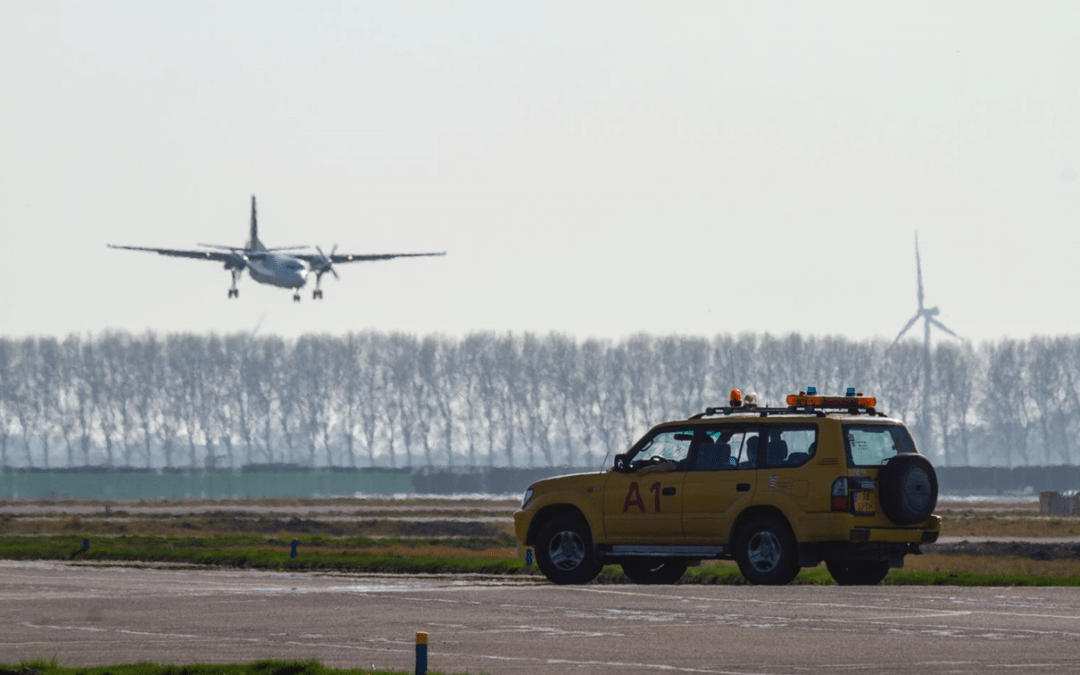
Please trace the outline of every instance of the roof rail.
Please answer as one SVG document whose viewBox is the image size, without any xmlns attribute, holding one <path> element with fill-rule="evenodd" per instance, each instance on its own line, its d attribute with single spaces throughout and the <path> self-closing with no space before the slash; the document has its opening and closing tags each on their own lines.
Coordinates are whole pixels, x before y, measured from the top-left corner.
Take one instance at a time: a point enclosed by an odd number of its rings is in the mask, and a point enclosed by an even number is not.
<svg viewBox="0 0 1080 675">
<path fill-rule="evenodd" d="M 703 412 L 693 415 L 688 419 L 698 419 L 714 416 L 727 416 L 735 414 L 755 415 L 762 417 L 781 415 L 814 415 L 818 417 L 825 417 L 829 414 L 825 411 L 844 412 L 853 415 L 864 414 L 868 416 L 886 417 L 886 415 L 872 407 L 813 406 L 791 406 L 780 408 L 737 406 L 724 406 L 720 407 L 708 407 Z"/>
</svg>

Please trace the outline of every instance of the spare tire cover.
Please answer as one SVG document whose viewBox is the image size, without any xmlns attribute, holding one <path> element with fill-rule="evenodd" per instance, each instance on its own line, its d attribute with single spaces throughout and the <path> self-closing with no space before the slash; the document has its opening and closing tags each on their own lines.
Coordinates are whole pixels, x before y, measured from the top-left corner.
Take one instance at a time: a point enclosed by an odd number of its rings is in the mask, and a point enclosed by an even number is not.
<svg viewBox="0 0 1080 675">
<path fill-rule="evenodd" d="M 938 483 L 935 470 L 930 462 L 924 456 L 913 453 L 904 453 L 891 458 L 883 467 L 879 475 L 879 498 L 883 512 L 892 521 L 899 524 L 913 524 L 923 521 L 933 514 L 938 496 Z"/>
</svg>

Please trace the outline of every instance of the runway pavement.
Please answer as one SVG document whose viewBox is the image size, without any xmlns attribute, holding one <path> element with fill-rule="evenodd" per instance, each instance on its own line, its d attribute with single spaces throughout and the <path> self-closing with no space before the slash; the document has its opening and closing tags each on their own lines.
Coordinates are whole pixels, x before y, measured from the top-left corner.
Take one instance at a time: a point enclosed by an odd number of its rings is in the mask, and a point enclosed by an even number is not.
<svg viewBox="0 0 1080 675">
<path fill-rule="evenodd" d="M 43 658 L 69 667 L 147 661 L 176 664 L 314 658 L 331 667 L 390 668 L 413 672 L 415 631 L 428 631 L 430 669 L 453 673 L 542 673 L 546 675 L 597 673 L 729 673 L 735 674 L 876 673 L 1080 673 L 1080 588 L 858 587 L 603 586 L 561 587 L 529 581 L 452 577 L 385 577 L 231 570 L 194 570 L 171 567 L 105 567 L 57 563 L 0 561 L 0 664 Z"/>
</svg>

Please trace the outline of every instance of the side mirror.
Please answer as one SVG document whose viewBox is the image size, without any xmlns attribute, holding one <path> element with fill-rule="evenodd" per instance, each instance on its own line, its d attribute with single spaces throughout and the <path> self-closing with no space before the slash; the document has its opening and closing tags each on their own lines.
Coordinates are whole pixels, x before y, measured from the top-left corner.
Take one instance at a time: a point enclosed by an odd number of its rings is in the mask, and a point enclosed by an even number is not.
<svg viewBox="0 0 1080 675">
<path fill-rule="evenodd" d="M 629 459 L 626 453 L 617 454 L 614 459 L 614 470 L 620 472 L 629 472 Z"/>
</svg>

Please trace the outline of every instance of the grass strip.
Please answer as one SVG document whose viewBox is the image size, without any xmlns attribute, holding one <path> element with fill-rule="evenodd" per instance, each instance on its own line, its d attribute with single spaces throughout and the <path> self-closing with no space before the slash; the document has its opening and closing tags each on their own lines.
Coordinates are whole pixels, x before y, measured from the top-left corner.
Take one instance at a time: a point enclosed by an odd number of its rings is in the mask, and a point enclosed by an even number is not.
<svg viewBox="0 0 1080 675">
<path fill-rule="evenodd" d="M 285 661 L 267 660 L 243 664 L 214 664 L 164 665 L 145 663 L 90 667 L 61 667 L 54 662 L 28 661 L 15 665 L 0 663 L 0 675 L 410 675 L 411 671 L 399 671 L 364 669 L 331 669 L 314 660 L 302 661 Z M 447 675 L 439 671 L 429 670 L 429 675 Z"/>
<path fill-rule="evenodd" d="M 201 566 L 216 566 L 286 571 L 325 570 L 379 573 L 468 573 L 506 575 L 530 573 L 513 554 L 516 549 L 500 538 L 483 543 L 498 546 L 490 550 L 478 549 L 476 540 L 462 541 L 458 546 L 448 546 L 442 540 L 332 540 L 321 537 L 298 538 L 298 556 L 291 558 L 291 540 L 247 536 L 198 538 L 192 537 L 131 536 L 95 538 L 87 551 L 82 549 L 82 539 L 68 536 L 30 537 L 18 536 L 0 536 L 0 558 L 25 560 L 38 559 L 85 561 L 161 562 Z M 437 545 L 441 553 L 435 554 L 424 551 Z"/>
<path fill-rule="evenodd" d="M 290 571 L 330 571 L 393 574 L 475 574 L 542 578 L 536 566 L 526 567 L 516 556 L 515 541 L 502 537 L 454 540 L 434 539 L 393 539 L 298 537 L 298 557 L 291 558 L 291 539 L 250 536 L 180 537 L 166 536 L 144 536 L 94 537 L 89 550 L 82 550 L 82 538 L 65 535 L 43 536 L 0 536 L 0 559 L 117 562 L 148 562 Z M 924 570 L 895 568 L 886 577 L 883 584 L 930 586 L 1073 587 L 1080 586 L 1080 574 L 1056 575 L 987 571 L 984 565 L 975 569 Z M 690 568 L 680 583 L 703 585 L 748 585 L 735 564 L 723 563 Z M 802 570 L 793 584 L 831 585 L 835 583 L 824 566 Z M 623 584 L 630 583 L 617 564 L 604 567 L 596 582 L 602 584 Z"/>
</svg>

